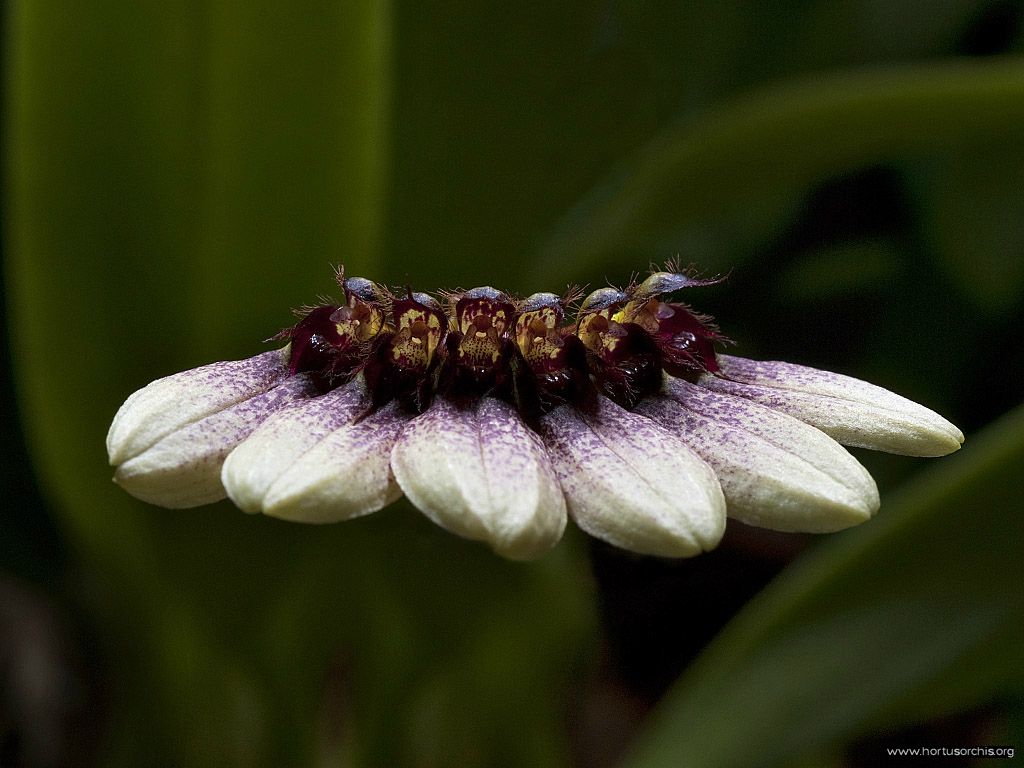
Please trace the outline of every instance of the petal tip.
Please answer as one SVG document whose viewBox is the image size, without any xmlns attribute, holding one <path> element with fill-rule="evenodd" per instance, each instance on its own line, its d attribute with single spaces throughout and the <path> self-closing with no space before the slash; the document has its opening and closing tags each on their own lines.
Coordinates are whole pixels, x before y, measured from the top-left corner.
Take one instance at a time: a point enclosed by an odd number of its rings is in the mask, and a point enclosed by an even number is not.
<svg viewBox="0 0 1024 768">
<path fill-rule="evenodd" d="M 236 447 L 226 458 L 221 470 L 221 481 L 227 496 L 236 507 L 249 514 L 257 514 L 263 511 L 263 484 L 254 482 L 250 468 L 244 460 L 244 454 L 240 455 Z"/>
<path fill-rule="evenodd" d="M 213 478 L 206 476 L 197 477 L 167 469 L 147 467 L 135 467 L 131 461 L 119 466 L 112 479 L 117 485 L 134 497 L 144 502 L 169 509 L 185 509 L 200 506 L 222 500 L 225 496 L 222 486 Z"/>
<path fill-rule="evenodd" d="M 108 430 L 105 442 L 110 466 L 118 466 L 140 454 L 147 446 L 136 439 L 140 420 L 134 412 L 133 406 L 136 400 L 137 392 L 126 400 L 117 411 Z"/>
<path fill-rule="evenodd" d="M 819 519 L 820 526 L 814 530 L 806 531 L 813 533 L 833 533 L 860 525 L 867 522 L 874 517 L 880 507 L 880 503 L 871 503 L 865 500 L 859 503 L 835 505 L 826 513 L 821 515 Z"/>
<path fill-rule="evenodd" d="M 543 434 L 563 487 L 571 516 L 582 530 L 620 548 L 640 554 L 673 558 L 692 557 L 717 546 L 725 531 L 726 505 L 721 486 L 711 467 L 663 427 L 637 413 L 630 412 L 602 399 L 597 412 L 586 417 L 569 409 L 558 409 L 545 416 Z"/>
<path fill-rule="evenodd" d="M 950 438 L 947 443 L 948 450 L 945 455 L 956 452 L 962 448 L 965 442 L 965 435 L 961 430 L 951 423 L 949 425 L 951 429 Z"/>
<path fill-rule="evenodd" d="M 391 451 L 391 468 L 398 484 L 410 501 L 435 523 L 462 537 L 487 543 L 495 553 L 514 560 L 535 559 L 556 545 L 565 527 L 566 513 L 565 500 L 541 443 L 506 403 L 486 396 L 470 406 L 459 406 L 440 398 L 428 410 L 410 422 Z"/>
<path fill-rule="evenodd" d="M 495 553 L 507 559 L 515 561 L 526 561 L 537 560 L 551 551 L 561 539 L 565 526 L 563 517 L 563 523 L 555 530 L 547 531 L 539 535 L 522 536 L 511 539 L 504 539 L 496 538 L 487 542 Z"/>
<path fill-rule="evenodd" d="M 935 458 L 944 456 L 954 453 L 962 448 L 965 441 L 965 436 L 956 426 L 935 414 L 937 423 L 922 423 L 914 425 L 916 429 L 909 430 L 903 445 L 896 447 L 903 448 L 899 452 L 912 456 L 928 458 Z"/>
</svg>

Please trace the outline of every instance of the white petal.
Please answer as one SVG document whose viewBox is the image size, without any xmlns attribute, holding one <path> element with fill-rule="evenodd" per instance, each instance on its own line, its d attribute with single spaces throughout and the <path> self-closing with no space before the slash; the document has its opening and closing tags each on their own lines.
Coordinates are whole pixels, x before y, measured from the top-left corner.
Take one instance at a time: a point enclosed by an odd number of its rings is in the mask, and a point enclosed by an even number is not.
<svg viewBox="0 0 1024 768">
<path fill-rule="evenodd" d="M 565 501 L 540 439 L 523 423 L 515 409 L 500 400 L 486 396 L 463 408 L 439 397 L 427 411 L 410 422 L 393 449 L 391 462 L 395 477 L 408 498 L 434 522 L 459 535 L 488 543 L 498 554 L 515 559 L 534 558 L 555 545 L 563 533 L 566 522 Z"/>
<path fill-rule="evenodd" d="M 947 420 L 925 407 L 882 388 L 851 377 L 784 362 L 755 361 L 721 354 L 718 359 L 722 369 L 722 377 L 705 374 L 699 382 L 703 387 L 744 397 L 793 416 L 823 431 L 842 444 L 914 456 L 942 456 L 959 449 L 964 439 L 963 433 Z"/>
<path fill-rule="evenodd" d="M 361 378 L 352 381 L 325 394 L 283 410 L 266 421 L 233 451 L 224 463 L 222 481 L 228 496 L 241 509 L 252 514 L 263 511 L 264 499 L 270 488 L 300 457 L 334 431 L 345 426 L 367 411 L 371 404 L 370 397 Z"/>
<path fill-rule="evenodd" d="M 245 360 L 219 362 L 175 374 L 155 381 L 132 394 L 116 413 L 107 436 L 107 449 L 111 465 L 118 465 L 138 455 L 162 438 L 179 429 L 244 400 L 265 392 L 279 383 L 287 376 L 287 348 L 268 352 Z"/>
<path fill-rule="evenodd" d="M 221 482 L 221 468 L 227 454 L 260 424 L 278 410 L 315 394 L 316 388 L 308 376 L 299 375 L 288 379 L 273 389 L 240 402 L 174 431 L 119 467 L 115 474 L 115 481 L 131 494 L 145 501 L 171 508 L 192 507 L 220 500 L 226 495 Z"/>
<path fill-rule="evenodd" d="M 395 441 L 411 417 L 393 403 L 357 423 L 347 424 L 331 433 L 292 464 L 270 487 L 263 500 L 264 514 L 298 522 L 323 523 L 340 521 L 374 512 L 393 502 L 402 495 L 390 468 L 390 457 Z"/>
<path fill-rule="evenodd" d="M 842 529 L 868 520 L 879 508 L 878 489 L 868 472 L 843 447 L 822 432 L 790 416 L 739 397 L 713 392 L 682 380 L 666 377 L 663 397 L 647 398 L 636 409 L 668 428 L 714 468 L 725 495 L 729 516 L 749 524 L 776 530 L 824 533 Z"/>
<path fill-rule="evenodd" d="M 675 557 L 693 556 L 716 546 L 724 533 L 726 504 L 713 469 L 667 429 L 642 416 L 627 411 L 602 397 L 596 413 L 584 416 L 570 406 L 561 406 L 542 418 L 544 439 L 567 500 L 569 511 L 581 529 L 618 547 L 646 554 Z"/>
</svg>

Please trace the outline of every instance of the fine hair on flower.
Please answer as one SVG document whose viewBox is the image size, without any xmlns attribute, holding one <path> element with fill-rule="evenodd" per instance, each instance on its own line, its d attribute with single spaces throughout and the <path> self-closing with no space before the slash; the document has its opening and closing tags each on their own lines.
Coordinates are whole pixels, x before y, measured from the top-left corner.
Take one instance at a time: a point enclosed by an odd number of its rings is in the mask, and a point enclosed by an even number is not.
<svg viewBox="0 0 1024 768">
<path fill-rule="evenodd" d="M 299 309 L 296 322 L 273 337 L 285 346 L 244 360 L 215 363 L 159 379 L 130 396 L 113 419 L 106 443 L 116 482 L 138 498 L 167 507 L 193 507 L 228 497 L 242 510 L 300 522 L 333 523 L 377 511 L 403 495 L 436 524 L 516 560 L 539 556 L 558 542 L 570 517 L 586 532 L 626 550 L 665 557 L 689 557 L 717 546 L 728 518 L 775 530 L 826 533 L 867 521 L 881 504 L 873 478 L 842 445 L 920 456 L 942 456 L 959 449 L 964 437 L 954 425 L 926 407 L 853 377 L 784 362 L 757 361 L 724 353 L 729 340 L 714 322 L 678 297 L 724 282 L 670 262 L 625 286 L 516 296 L 489 286 L 427 294 L 408 286 L 391 287 L 335 270 L 342 297 Z"/>
</svg>

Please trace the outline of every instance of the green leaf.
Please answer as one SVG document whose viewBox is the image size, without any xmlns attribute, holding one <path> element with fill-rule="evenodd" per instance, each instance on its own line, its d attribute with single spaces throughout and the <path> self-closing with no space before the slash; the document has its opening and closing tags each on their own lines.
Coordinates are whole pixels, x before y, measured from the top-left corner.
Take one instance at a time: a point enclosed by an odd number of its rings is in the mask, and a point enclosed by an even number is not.
<svg viewBox="0 0 1024 768">
<path fill-rule="evenodd" d="M 1024 406 L 968 441 L 963 451 L 924 472 L 894 499 L 885 499 L 877 520 L 825 542 L 788 570 L 732 622 L 676 684 L 661 705 L 626 765 L 632 767 L 777 765 L 840 744 L 872 729 L 896 727 L 969 708 L 1024 689 L 1024 560 L 1024 530 L 1019 521 L 1019 471 L 1024 459 Z"/>
<path fill-rule="evenodd" d="M 946 55 L 986 0 L 933 0 L 922 13 L 921 0 L 804 0 L 790 4 L 735 0 L 701 3 L 655 0 L 629 4 L 592 0 L 532 4 L 528 14 L 513 6 L 437 0 L 426 15 L 418 6 L 398 3 L 395 9 L 395 151 L 386 252 L 403 263 L 387 279 L 408 280 L 422 288 L 489 283 L 520 291 L 561 290 L 567 280 L 600 281 L 608 261 L 580 246 L 564 253 L 555 245 L 543 250 L 545 265 L 530 261 L 556 220 L 626 157 L 661 134 L 762 83 L 816 73 Z M 685 220 L 676 220 L 674 207 L 636 252 L 615 252 L 617 271 L 626 274 L 680 247 L 676 225 L 689 225 L 691 210 L 681 207 Z M 733 251 L 746 249 L 751 239 L 735 217 L 717 227 L 686 227 L 682 243 L 704 264 L 708 251 L 736 244 L 717 264 L 734 265 Z M 737 213 L 753 217 L 747 227 L 762 233 L 783 224 L 761 201 Z M 695 186 L 698 211 L 711 176 L 683 180 Z M 580 225 L 587 230 L 603 227 L 600 214 Z"/>
<path fill-rule="evenodd" d="M 801 256 L 780 273 L 778 283 L 778 296 L 789 303 L 811 303 L 868 292 L 890 284 L 898 272 L 899 255 L 898 250 L 892 242 L 881 240 L 865 240 L 859 242 L 817 249 Z"/>
<path fill-rule="evenodd" d="M 937 159 L 913 169 L 910 178 L 919 198 L 925 233 L 952 281 L 976 307 L 990 314 L 1005 315 L 1014 309 L 1024 292 L 1024 198 L 1020 191 L 1024 178 L 1024 149 L 1018 144 L 992 143 L 966 147 L 964 152 Z"/>
<path fill-rule="evenodd" d="M 312 300 L 330 284 L 330 264 L 343 261 L 352 272 L 385 280 L 380 255 L 391 146 L 392 21 L 389 3 L 315 1 L 170 5 L 104 0 L 80 7 L 60 2 L 19 2 L 11 9 L 8 131 L 11 153 L 8 283 L 21 406 L 40 482 L 76 555 L 78 597 L 111 671 L 110 717 L 98 761 L 104 765 L 287 766 L 341 758 L 354 765 L 424 765 L 436 751 L 416 739 L 417 703 L 442 680 L 446 701 L 458 702 L 440 721 L 449 731 L 431 734 L 442 746 L 459 738 L 472 747 L 462 765 L 557 764 L 566 746 L 560 720 L 532 701 L 558 706 L 565 667 L 576 663 L 593 623 L 575 549 L 568 545 L 540 564 L 512 564 L 437 529 L 406 504 L 345 525 L 310 528 L 242 514 L 228 504 L 186 511 L 161 510 L 136 502 L 111 483 L 103 442 L 111 417 L 127 395 L 154 378 L 219 359 L 250 356 L 266 348 L 261 341 L 292 322 L 289 308 Z M 533 670 L 519 685 L 498 691 L 484 671 L 499 660 L 506 670 Z M 470 678 L 454 660 L 476 658 Z"/>
<path fill-rule="evenodd" d="M 315 716 L 305 720 L 283 709 L 284 697 L 258 664 L 252 619 L 276 621 L 262 611 L 294 558 L 311 546 L 302 533 L 245 518 L 227 507 L 177 514 L 140 505 L 111 484 L 102 439 L 120 400 L 150 379 L 221 357 L 254 355 L 264 339 L 289 322 L 288 307 L 306 301 L 340 257 L 361 271 L 372 269 L 377 248 L 385 177 L 389 30 L 387 6 L 373 2 L 277 4 L 268 2 L 186 6 L 106 0 L 87 6 L 22 1 L 12 9 L 9 132 L 11 151 L 9 287 L 22 408 L 40 479 L 82 564 L 81 589 L 105 653 L 116 667 L 104 764 L 171 764 L 272 765 L 310 762 Z M 310 690 L 304 716 L 315 710 L 321 686 Z M 275 661 L 298 672 L 286 657 Z"/>
<path fill-rule="evenodd" d="M 379 235 L 386 162 L 388 10 L 376 2 L 338 4 L 311 0 L 300 9 L 268 2 L 219 4 L 214 11 L 199 3 L 192 9 L 106 0 L 76 9 L 59 2 L 19 2 L 12 11 L 10 284 L 15 346 L 26 418 L 43 474 L 53 483 L 73 520 L 87 499 L 111 495 L 100 449 L 106 421 L 127 393 L 154 377 L 219 358 L 255 354 L 260 342 L 291 321 L 287 309 L 310 299 L 328 274 L 328 264 L 343 257 L 361 272 L 371 269 Z M 91 517 L 80 533 L 88 538 L 118 535 Z M 92 472 L 83 472 L 82 455 L 95 457 Z"/>
<path fill-rule="evenodd" d="M 904 161 L 909 157 L 953 154 L 980 140 L 1021 147 L 1019 125 L 1024 116 L 1024 60 L 1013 58 L 981 63 L 953 63 L 905 66 L 825 76 L 761 88 L 690 119 L 680 119 L 632 155 L 613 176 L 601 183 L 562 220 L 536 254 L 535 266 L 545 282 L 558 282 L 613 266 L 636 269 L 636 253 L 696 257 L 707 270 L 730 266 L 742 252 L 782 228 L 811 186 L 828 177 L 878 163 Z"/>
<path fill-rule="evenodd" d="M 207 362 L 262 352 L 261 341 L 292 321 L 287 308 L 312 300 L 339 260 L 355 272 L 377 277 L 390 143 L 390 8 L 385 2 L 196 3 L 190 8 L 105 0 L 81 8 L 55 2 L 18 2 L 12 14 L 10 143 L 12 147 L 9 281 L 20 400 L 41 482 L 79 559 L 81 599 L 112 672 L 111 711 L 99 760 L 104 765 L 247 766 L 310 765 L 321 759 L 343 759 L 354 765 L 425 765 L 432 751 L 416 740 L 417 703 L 438 681 L 458 707 L 433 739 L 463 738 L 472 748 L 463 765 L 558 764 L 565 748 L 559 720 L 531 701 L 558 703 L 563 670 L 576 661 L 593 621 L 576 569 L 580 555 L 569 544 L 540 564 L 514 565 L 437 529 L 406 504 L 346 525 L 310 528 L 242 514 L 229 505 L 173 512 L 137 503 L 111 483 L 103 442 L 112 415 L 128 393 L 156 377 Z M 497 691 L 484 672 L 500 662 L 508 678 L 526 668 L 521 685 Z M 470 679 L 452 659 L 477 658 Z M 505 739 L 490 746 L 486 736 L 502 731 Z M 516 727 L 516 714 L 536 712 Z"/>
</svg>

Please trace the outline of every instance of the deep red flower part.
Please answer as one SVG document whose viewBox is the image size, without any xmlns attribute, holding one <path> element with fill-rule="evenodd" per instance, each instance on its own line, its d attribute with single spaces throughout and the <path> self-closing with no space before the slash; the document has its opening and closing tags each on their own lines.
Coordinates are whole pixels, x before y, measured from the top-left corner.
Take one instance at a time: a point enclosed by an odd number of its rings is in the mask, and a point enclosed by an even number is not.
<svg viewBox="0 0 1024 768">
<path fill-rule="evenodd" d="M 138 498 L 168 507 L 191 507 L 228 497 L 244 511 L 309 523 L 337 522 L 377 511 L 404 495 L 436 524 L 514 559 L 537 557 L 558 542 L 570 517 L 582 530 L 613 545 L 649 556 L 689 557 L 718 545 L 728 517 L 773 530 L 825 533 L 865 522 L 880 508 L 877 487 L 867 471 L 841 444 L 919 456 L 941 456 L 959 449 L 964 434 L 937 413 L 875 385 L 847 376 L 784 362 L 751 360 L 717 352 L 724 338 L 708 318 L 673 300 L 674 293 L 710 284 L 672 265 L 624 288 L 534 294 L 521 300 L 489 286 L 433 296 L 337 274 L 344 298 L 300 311 L 297 324 L 278 335 L 289 344 L 245 360 L 213 363 L 156 380 L 128 397 L 112 421 L 106 444 L 117 482 Z"/>
<path fill-rule="evenodd" d="M 625 289 L 601 288 L 586 296 L 569 319 L 568 314 L 580 292 L 570 289 L 564 296 L 539 292 L 521 300 L 489 286 L 441 293 L 443 301 L 408 289 L 399 293 L 363 278 L 346 278 L 341 268 L 336 275 L 345 298 L 342 305 L 326 304 L 302 310 L 299 322 L 277 336 L 290 340 L 289 371 L 312 373 L 323 390 L 335 389 L 362 371 L 376 407 L 396 398 L 403 408 L 417 414 L 426 410 L 438 394 L 461 400 L 490 394 L 511 403 L 530 424 L 559 404 L 569 403 L 585 409 L 600 393 L 629 410 L 661 387 L 663 372 L 692 381 L 704 373 L 719 371 L 714 345 L 726 340 L 708 317 L 694 313 L 686 305 L 666 300 L 674 292 L 719 281 L 698 279 L 672 265 Z"/>
</svg>

